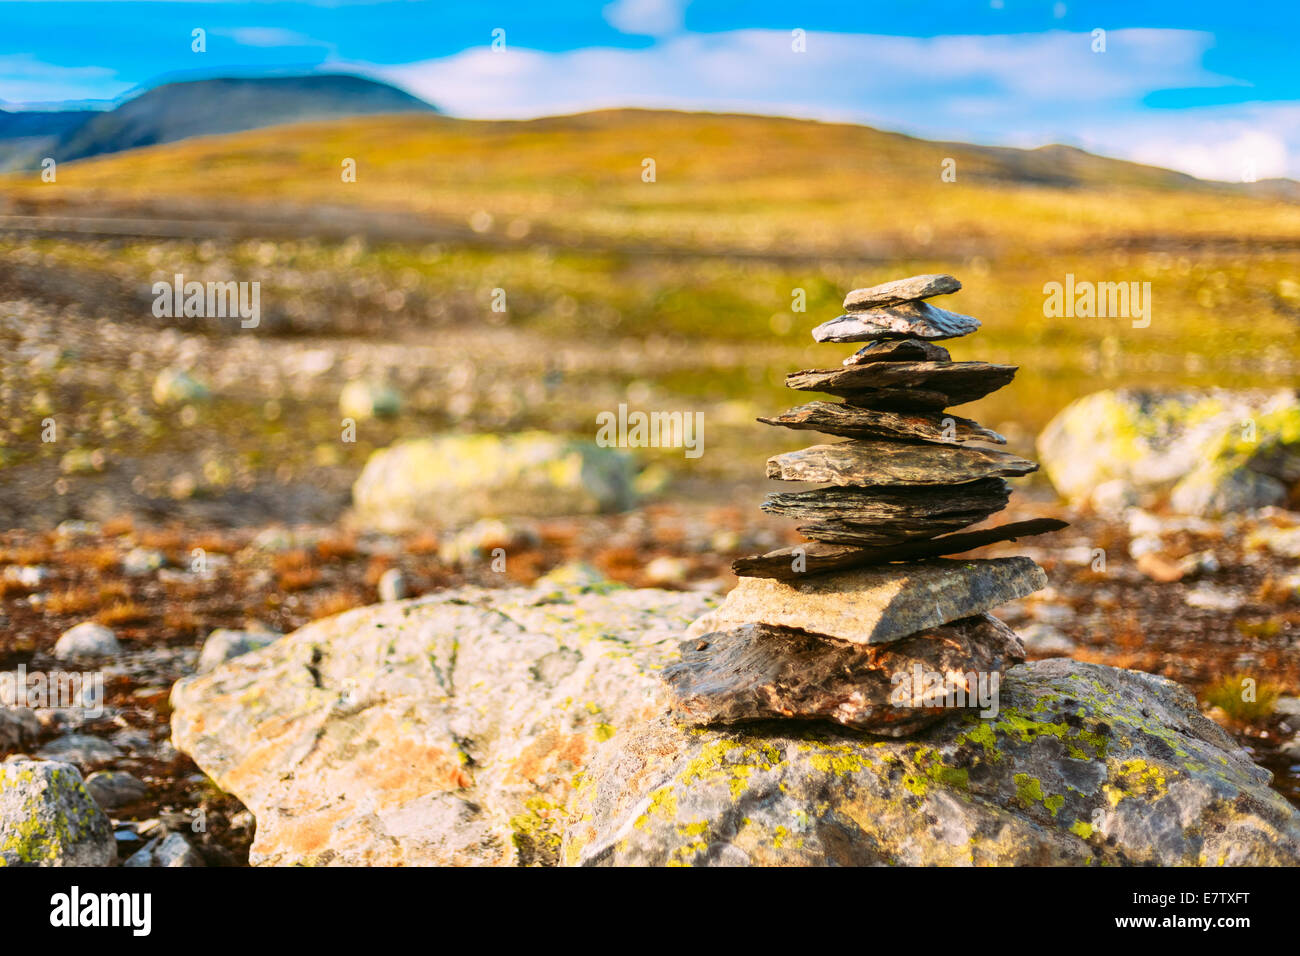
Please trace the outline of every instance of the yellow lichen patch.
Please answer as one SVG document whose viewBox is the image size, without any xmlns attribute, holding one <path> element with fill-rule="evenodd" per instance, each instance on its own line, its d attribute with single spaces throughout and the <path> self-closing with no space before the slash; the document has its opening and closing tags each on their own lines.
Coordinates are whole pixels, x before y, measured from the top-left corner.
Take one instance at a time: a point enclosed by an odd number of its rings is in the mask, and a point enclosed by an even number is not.
<svg viewBox="0 0 1300 956">
<path fill-rule="evenodd" d="M 733 798 L 739 798 L 744 791 L 747 782 L 755 770 L 770 770 L 782 760 L 779 749 L 769 742 L 758 742 L 752 746 L 725 739 L 716 741 L 705 746 L 699 756 L 689 761 L 680 778 L 682 784 L 688 786 L 697 780 L 707 783 L 723 781 L 728 783 Z"/>
</svg>

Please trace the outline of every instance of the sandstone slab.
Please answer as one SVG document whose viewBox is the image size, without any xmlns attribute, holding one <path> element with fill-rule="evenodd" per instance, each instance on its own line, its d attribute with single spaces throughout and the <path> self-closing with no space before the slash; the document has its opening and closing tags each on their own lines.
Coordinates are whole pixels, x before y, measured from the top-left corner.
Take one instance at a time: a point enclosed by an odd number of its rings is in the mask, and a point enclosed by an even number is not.
<svg viewBox="0 0 1300 956">
<path fill-rule="evenodd" d="M 816 575 L 789 582 L 767 578 L 743 577 L 719 607 L 692 623 L 687 636 L 700 637 L 707 633 L 758 623 L 832 637 L 858 644 L 884 643 L 961 618 L 972 616 L 1046 587 L 1046 573 L 1028 557 L 960 561 L 939 559 L 922 563 L 875 566 Z"/>
</svg>

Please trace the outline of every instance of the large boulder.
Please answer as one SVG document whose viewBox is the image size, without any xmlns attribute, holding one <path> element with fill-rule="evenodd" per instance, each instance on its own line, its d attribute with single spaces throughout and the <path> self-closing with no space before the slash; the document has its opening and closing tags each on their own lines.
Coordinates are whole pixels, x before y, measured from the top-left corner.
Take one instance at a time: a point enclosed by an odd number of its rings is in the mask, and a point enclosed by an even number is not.
<svg viewBox="0 0 1300 956">
<path fill-rule="evenodd" d="M 1300 479 L 1300 400 L 1294 390 L 1220 390 L 1164 392 L 1125 389 L 1101 391 L 1076 400 L 1051 420 L 1038 439 L 1038 455 L 1055 488 L 1071 501 L 1105 508 L 1141 503 L 1147 506 L 1167 502 L 1173 510 L 1188 514 L 1215 515 L 1286 503 L 1291 490 Z"/>
<path fill-rule="evenodd" d="M 405 441 L 373 453 L 353 487 L 354 508 L 362 523 L 388 532 L 419 527 L 455 527 L 486 516 L 544 516 L 597 513 L 624 509 L 634 504 L 635 461 L 628 453 L 541 432 L 525 432 L 504 437 L 490 434 L 449 435 Z"/>
<path fill-rule="evenodd" d="M 655 672 L 673 653 L 688 623 L 709 607 L 709 599 L 694 593 L 623 589 L 606 581 L 568 585 L 544 579 L 535 587 L 504 590 L 456 589 L 425 598 L 373 605 L 309 624 L 268 647 L 231 659 L 212 672 L 179 682 L 172 691 L 172 738 L 225 790 L 237 795 L 258 821 L 250 859 L 257 864 L 503 864 L 557 861 L 562 821 L 574 779 L 599 744 L 619 731 L 640 725 L 662 710 L 666 697 Z"/>
<path fill-rule="evenodd" d="M 0 763 L 0 866 L 107 866 L 117 862 L 116 844 L 109 819 L 88 793 L 78 768 L 63 762 L 16 759 Z"/>
<path fill-rule="evenodd" d="M 1185 865 L 1300 865 L 1300 812 L 1267 785 L 1270 778 L 1217 725 L 1200 715 L 1190 694 L 1169 680 L 1138 672 L 1056 658 L 1011 669 L 1002 687 L 1000 714 L 988 720 L 967 712 L 907 740 L 875 741 L 844 733 L 771 724 L 744 730 L 691 730 L 662 717 L 598 751 L 582 783 L 562 852 L 566 863 L 617 865 Z"/>
<path fill-rule="evenodd" d="M 257 816 L 254 864 L 553 864 L 559 862 L 829 863 L 838 861 L 971 862 L 1300 862 L 1300 815 L 1267 786 L 1268 779 L 1174 684 L 1148 675 L 1059 659 L 1008 670 L 997 716 L 986 720 L 956 714 L 912 740 L 889 740 L 785 723 L 740 732 L 679 728 L 662 720 L 669 698 L 658 671 L 678 658 L 683 631 L 714 601 L 696 593 L 625 589 L 597 581 L 543 580 L 532 588 L 451 590 L 429 597 L 366 607 L 311 624 L 269 646 L 177 684 L 172 693 L 174 743 Z"/>
</svg>

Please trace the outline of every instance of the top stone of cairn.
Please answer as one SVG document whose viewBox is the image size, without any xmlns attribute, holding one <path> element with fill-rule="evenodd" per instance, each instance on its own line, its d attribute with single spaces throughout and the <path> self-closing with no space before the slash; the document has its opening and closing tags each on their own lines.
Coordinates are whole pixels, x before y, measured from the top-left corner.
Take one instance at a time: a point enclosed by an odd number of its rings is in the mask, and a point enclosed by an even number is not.
<svg viewBox="0 0 1300 956">
<path fill-rule="evenodd" d="M 945 274 L 925 274 L 891 281 L 872 287 L 853 290 L 846 295 L 843 306 L 847 312 L 858 312 L 922 300 L 939 295 L 952 293 L 960 290 L 961 284 L 955 277 Z"/>
</svg>

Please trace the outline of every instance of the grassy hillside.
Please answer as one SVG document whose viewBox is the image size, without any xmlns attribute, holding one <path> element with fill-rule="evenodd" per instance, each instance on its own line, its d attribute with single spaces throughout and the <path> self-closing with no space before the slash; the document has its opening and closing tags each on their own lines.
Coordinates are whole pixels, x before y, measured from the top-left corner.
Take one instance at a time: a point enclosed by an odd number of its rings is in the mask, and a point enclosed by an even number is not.
<svg viewBox="0 0 1300 956">
<path fill-rule="evenodd" d="M 752 441 L 752 413 L 778 410 L 795 397 L 780 388 L 785 370 L 836 363 L 849 349 L 813 345 L 807 330 L 837 313 L 846 289 L 920 271 L 954 272 L 966 287 L 946 305 L 981 318 L 983 331 L 953 344 L 953 355 L 1022 365 L 1015 385 L 961 411 L 1003 429 L 1031 433 L 1074 396 L 1117 384 L 1293 385 L 1300 370 L 1300 207 L 1235 188 L 1057 147 L 1024 151 L 935 143 L 859 127 L 760 117 L 617 111 L 522 122 L 474 122 L 429 115 L 371 117 L 206 138 L 62 165 L 56 187 L 17 177 L 0 180 L 0 208 L 104 215 L 105 203 L 147 203 L 151 215 L 256 215 L 280 203 L 397 211 L 411 220 L 450 223 L 479 241 L 391 242 L 2 239 L 0 259 L 34 277 L 89 276 L 86 308 L 127 322 L 154 323 L 140 289 L 171 274 L 259 280 L 267 321 L 257 337 L 286 332 L 442 343 L 452 361 L 489 359 L 454 353 L 458 330 L 516 331 L 550 344 L 535 357 L 538 378 L 564 363 L 568 343 L 597 341 L 642 363 L 586 372 L 568 410 L 549 409 L 547 420 L 576 427 L 630 383 L 651 384 L 655 402 L 745 403 L 728 411 L 739 440 Z M 1045 317 L 1043 285 L 1067 275 L 1091 282 L 1150 282 L 1154 313 L 1149 328 L 1135 329 L 1129 319 Z M 340 161 L 357 160 L 358 183 L 340 182 Z M 491 311 L 494 288 L 508 292 L 508 312 Z M 655 159 L 656 182 L 642 182 L 642 159 Z M 956 160 L 956 182 L 940 179 L 944 158 Z M 215 332 L 212 323 L 172 321 L 173 326 Z M 794 289 L 805 291 L 807 312 L 791 309 Z M 522 401 L 518 421 L 544 425 Z"/>
<path fill-rule="evenodd" d="M 1133 234 L 1300 237 L 1300 208 L 1162 170 L 1108 159 L 1061 147 L 1024 151 L 929 142 L 863 127 L 761 117 L 624 110 L 519 122 L 478 122 L 415 114 L 273 128 L 131 152 L 69 166 L 60 177 L 60 192 L 85 190 L 121 197 L 153 198 L 162 195 L 355 204 L 464 219 L 486 211 L 497 229 L 542 225 L 586 235 L 776 251 L 792 249 L 848 255 L 881 239 L 915 252 L 930 244 L 995 242 L 1012 247 L 1090 243 Z M 358 183 L 340 182 L 340 161 L 347 156 L 358 160 Z M 656 163 L 656 183 L 642 182 L 642 161 L 648 157 Z M 941 181 L 942 162 L 950 157 L 956 164 L 956 182 Z"/>
</svg>

